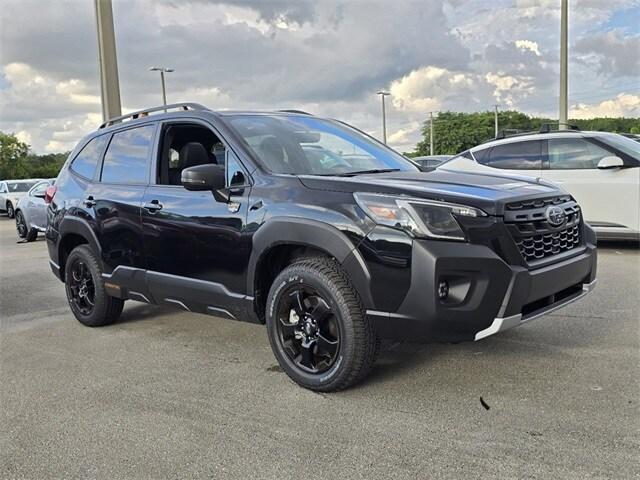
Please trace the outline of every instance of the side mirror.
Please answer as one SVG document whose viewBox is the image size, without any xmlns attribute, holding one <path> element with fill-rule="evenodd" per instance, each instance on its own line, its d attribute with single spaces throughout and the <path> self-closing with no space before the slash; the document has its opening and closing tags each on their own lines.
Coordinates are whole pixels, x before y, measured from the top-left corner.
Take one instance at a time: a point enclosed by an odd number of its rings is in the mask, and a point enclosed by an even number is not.
<svg viewBox="0 0 640 480">
<path fill-rule="evenodd" d="M 229 194 L 226 188 L 226 178 L 224 166 L 213 164 L 205 164 L 183 169 L 181 175 L 181 182 L 184 188 L 191 191 L 212 191 L 215 199 L 220 202 L 229 202 Z"/>
<path fill-rule="evenodd" d="M 624 166 L 624 163 L 622 159 L 616 156 L 608 156 L 603 158 L 598 162 L 597 167 L 599 169 L 607 169 L 620 168 Z"/>
</svg>

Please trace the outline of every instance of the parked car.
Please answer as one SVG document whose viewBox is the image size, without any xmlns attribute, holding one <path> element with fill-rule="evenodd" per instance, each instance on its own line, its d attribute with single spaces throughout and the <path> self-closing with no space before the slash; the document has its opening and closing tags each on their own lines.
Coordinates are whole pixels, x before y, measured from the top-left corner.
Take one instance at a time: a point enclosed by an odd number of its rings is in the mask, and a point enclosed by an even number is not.
<svg viewBox="0 0 640 480">
<path fill-rule="evenodd" d="M 510 175 L 516 174 L 532 176 L 559 184 L 569 192 L 581 206 L 585 220 L 595 229 L 599 239 L 608 240 L 627 240 L 640 241 L 640 143 L 618 134 L 572 130 L 550 131 L 543 129 L 543 133 L 519 134 L 481 144 L 461 154 L 440 167 L 445 171 L 501 172 Z"/>
<path fill-rule="evenodd" d="M 20 199 L 25 196 L 30 189 L 40 180 L 38 179 L 27 179 L 23 180 L 8 180 L 0 182 L 0 212 L 5 212 L 9 218 L 14 218 L 15 211 L 15 207 Z"/>
<path fill-rule="evenodd" d="M 47 205 L 44 200 L 47 190 L 50 186 L 54 185 L 55 179 L 48 179 L 36 183 L 28 192 L 26 196 L 20 198 L 15 208 L 15 216 L 17 233 L 20 238 L 30 242 L 35 240 L 39 232 L 44 232 L 47 225 Z"/>
<path fill-rule="evenodd" d="M 434 155 L 430 156 L 424 156 L 414 157 L 410 159 L 416 163 L 420 166 L 424 168 L 434 168 L 440 165 L 448 160 L 454 156 L 452 155 Z"/>
<path fill-rule="evenodd" d="M 375 361 L 380 337 L 432 341 L 478 340 L 544 315 L 588 294 L 596 283 L 595 233 L 583 221 L 579 205 L 560 187 L 531 179 L 439 171 L 421 172 L 415 164 L 352 126 L 307 114 L 284 112 L 215 112 L 195 104 L 179 104 L 133 113 L 107 122 L 77 145 L 47 195 L 49 221 L 46 236 L 52 271 L 64 283 L 71 311 L 82 324 L 94 327 L 116 322 L 126 299 L 177 306 L 183 310 L 265 324 L 272 349 L 283 370 L 301 386 L 321 392 L 346 388 L 365 377 Z M 331 151 L 340 161 L 328 160 L 308 145 Z M 225 146 L 223 157 L 210 154 L 212 144 Z"/>
</svg>

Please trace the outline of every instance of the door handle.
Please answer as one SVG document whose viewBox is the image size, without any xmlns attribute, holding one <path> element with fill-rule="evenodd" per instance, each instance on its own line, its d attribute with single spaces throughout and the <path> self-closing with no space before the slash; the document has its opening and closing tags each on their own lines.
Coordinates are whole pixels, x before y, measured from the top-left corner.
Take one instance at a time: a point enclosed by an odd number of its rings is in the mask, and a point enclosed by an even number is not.
<svg viewBox="0 0 640 480">
<path fill-rule="evenodd" d="M 87 208 L 91 208 L 95 206 L 96 204 L 96 203 L 93 196 L 87 196 L 83 202 L 84 204 Z"/>
<path fill-rule="evenodd" d="M 143 205 L 143 208 L 147 210 L 152 213 L 160 210 L 164 207 L 163 206 L 158 200 L 153 200 L 149 202 L 148 202 Z"/>
</svg>

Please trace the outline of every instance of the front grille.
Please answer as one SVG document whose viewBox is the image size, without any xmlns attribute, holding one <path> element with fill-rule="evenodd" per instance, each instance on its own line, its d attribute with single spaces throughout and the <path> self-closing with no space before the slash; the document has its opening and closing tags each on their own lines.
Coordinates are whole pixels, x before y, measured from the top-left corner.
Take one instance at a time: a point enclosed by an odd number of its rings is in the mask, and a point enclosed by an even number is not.
<svg viewBox="0 0 640 480">
<path fill-rule="evenodd" d="M 523 259 L 530 265 L 553 256 L 572 250 L 582 244 L 581 231 L 581 214 L 579 206 L 569 196 L 562 196 L 553 198 L 530 200 L 508 204 L 505 210 L 505 223 Z M 557 227 L 550 224 L 546 217 L 546 211 L 549 206 L 557 206 L 563 209 L 567 219 Z"/>
</svg>

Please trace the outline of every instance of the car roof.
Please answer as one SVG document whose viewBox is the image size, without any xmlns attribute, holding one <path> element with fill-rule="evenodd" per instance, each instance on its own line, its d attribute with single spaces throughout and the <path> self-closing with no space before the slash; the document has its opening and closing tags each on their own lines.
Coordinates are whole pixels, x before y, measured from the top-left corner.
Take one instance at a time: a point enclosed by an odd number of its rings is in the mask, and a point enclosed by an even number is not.
<svg viewBox="0 0 640 480">
<path fill-rule="evenodd" d="M 518 134 L 513 136 L 509 136 L 505 138 L 490 140 L 469 149 L 474 152 L 495 146 L 534 140 L 544 140 L 556 138 L 582 138 L 606 135 L 616 135 L 612 132 L 590 131 L 581 131 L 568 130 L 564 131 L 554 131 L 546 133 L 539 133 L 535 132 L 528 134 Z"/>
</svg>

